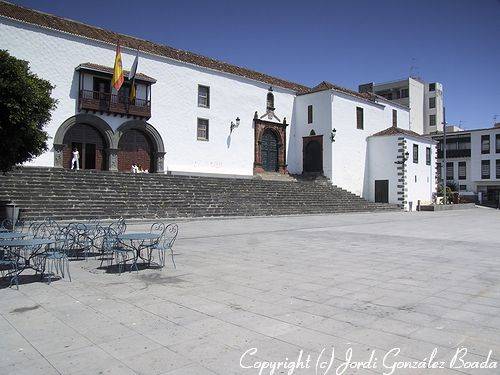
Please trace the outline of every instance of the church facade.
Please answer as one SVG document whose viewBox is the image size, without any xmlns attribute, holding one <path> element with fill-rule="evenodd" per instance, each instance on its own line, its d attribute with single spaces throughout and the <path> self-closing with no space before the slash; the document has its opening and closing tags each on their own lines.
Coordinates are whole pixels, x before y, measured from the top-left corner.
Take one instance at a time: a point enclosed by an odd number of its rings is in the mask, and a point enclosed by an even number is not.
<svg viewBox="0 0 500 375">
<path fill-rule="evenodd" d="M 15 57 L 29 62 L 31 70 L 54 85 L 53 96 L 59 101 L 47 128 L 50 149 L 28 165 L 70 168 L 72 150 L 79 149 L 81 168 L 118 171 L 130 171 L 132 165 L 137 164 L 151 172 L 181 174 L 248 177 L 264 172 L 324 175 L 334 184 L 373 201 L 396 203 L 408 209 L 419 201 L 429 202 L 435 190 L 435 141 L 409 130 L 409 108 L 390 101 L 371 93 L 359 93 L 325 82 L 309 87 L 190 53 L 0 1 L 0 45 Z M 137 49 L 139 53 L 138 73 L 135 80 L 137 96 L 133 101 L 128 100 L 131 83 L 126 80 L 119 93 L 110 85 L 117 42 L 120 43 L 124 70 L 131 68 Z"/>
</svg>

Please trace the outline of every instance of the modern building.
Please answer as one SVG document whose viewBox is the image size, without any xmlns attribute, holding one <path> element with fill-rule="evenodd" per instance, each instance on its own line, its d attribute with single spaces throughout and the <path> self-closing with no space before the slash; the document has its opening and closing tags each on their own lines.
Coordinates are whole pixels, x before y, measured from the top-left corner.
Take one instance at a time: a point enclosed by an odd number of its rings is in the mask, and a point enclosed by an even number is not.
<svg viewBox="0 0 500 375">
<path fill-rule="evenodd" d="M 442 131 L 442 125 L 444 121 L 443 90 L 442 84 L 437 82 L 431 83 L 427 83 L 420 79 L 413 77 L 401 80 L 382 83 L 370 83 L 359 85 L 359 92 L 370 92 L 410 108 L 410 129 L 420 134 L 429 134 Z"/>
<path fill-rule="evenodd" d="M 359 93 L 324 81 L 312 88 L 206 57 L 0 1 L 0 45 L 12 55 L 29 62 L 31 70 L 54 85 L 53 95 L 59 102 L 46 129 L 50 137 L 50 150 L 28 164 L 69 169 L 72 149 L 80 150 L 81 167 L 87 169 L 129 171 L 133 163 L 141 164 L 142 168 L 157 173 L 250 177 L 263 172 L 301 174 L 305 173 L 322 174 L 334 184 L 372 201 L 396 203 L 408 209 L 411 202 L 429 202 L 435 189 L 435 179 L 429 178 L 435 170 L 435 142 L 411 129 L 410 110 L 405 104 L 370 93 Z M 110 83 L 117 41 L 120 41 L 124 69 L 131 66 L 139 49 L 139 61 L 136 82 L 137 99 L 129 100 L 130 83 L 127 79 L 118 93 Z"/>
<path fill-rule="evenodd" d="M 473 193 L 478 195 L 478 201 L 498 208 L 500 189 L 500 123 L 496 123 L 492 128 L 446 132 L 446 165 L 444 165 L 444 142 L 442 133 L 432 136 L 438 143 L 438 157 L 437 161 L 438 179 L 440 182 L 444 173 L 448 183 L 453 183 L 461 194 L 465 195 Z"/>
</svg>

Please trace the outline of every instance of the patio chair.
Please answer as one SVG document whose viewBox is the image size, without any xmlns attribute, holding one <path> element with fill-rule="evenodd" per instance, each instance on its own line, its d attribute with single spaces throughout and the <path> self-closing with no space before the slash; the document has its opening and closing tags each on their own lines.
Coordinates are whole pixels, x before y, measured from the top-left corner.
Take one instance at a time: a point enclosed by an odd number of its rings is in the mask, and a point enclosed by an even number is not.
<svg viewBox="0 0 500 375">
<path fill-rule="evenodd" d="M 18 258 L 14 255 L 5 250 L 0 249 L 0 273 L 2 278 L 10 275 L 10 279 L 9 286 L 11 286 L 13 282 L 16 284 L 16 288 L 19 289 L 18 272 Z"/>
<path fill-rule="evenodd" d="M 152 246 L 148 248 L 149 252 L 149 258 L 151 259 L 155 253 L 158 254 L 159 264 L 162 269 L 165 265 L 165 257 L 167 252 L 170 252 L 171 257 L 174 268 L 176 268 L 175 260 L 174 259 L 173 246 L 178 234 L 178 224 L 172 223 L 166 226 L 164 230 L 162 235 L 157 243 Z"/>
<path fill-rule="evenodd" d="M 102 266 L 105 259 L 106 254 L 110 256 L 108 259 L 108 266 L 113 264 L 114 259 L 115 260 L 118 268 L 119 274 L 121 274 L 122 270 L 128 259 L 128 254 L 130 250 L 124 247 L 120 240 L 118 238 L 119 234 L 111 225 L 106 228 L 106 232 L 103 238 L 103 242 L 102 246 L 103 250 L 103 255 L 100 266 Z"/>
<path fill-rule="evenodd" d="M 44 265 L 43 269 L 47 270 L 46 274 L 48 277 L 48 283 L 50 284 L 53 274 L 61 275 L 62 278 L 65 278 L 65 274 L 66 272 L 71 283 L 71 277 L 69 267 L 69 253 L 72 252 L 77 240 L 78 233 L 72 224 L 67 225 L 69 226 L 59 228 L 59 231 L 54 234 L 54 238 L 56 242 L 54 246 L 46 252 L 40 255 L 44 261 Z"/>
</svg>

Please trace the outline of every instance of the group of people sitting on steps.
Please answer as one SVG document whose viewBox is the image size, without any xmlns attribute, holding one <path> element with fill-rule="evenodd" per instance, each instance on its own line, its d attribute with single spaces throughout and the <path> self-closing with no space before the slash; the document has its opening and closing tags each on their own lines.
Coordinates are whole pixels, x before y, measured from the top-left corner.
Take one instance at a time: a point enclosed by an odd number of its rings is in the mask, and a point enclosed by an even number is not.
<svg viewBox="0 0 500 375">
<path fill-rule="evenodd" d="M 138 164 L 134 162 L 134 163 L 131 168 L 131 173 L 148 173 L 150 172 L 146 169 L 143 169 L 141 165 L 136 165 Z"/>
</svg>

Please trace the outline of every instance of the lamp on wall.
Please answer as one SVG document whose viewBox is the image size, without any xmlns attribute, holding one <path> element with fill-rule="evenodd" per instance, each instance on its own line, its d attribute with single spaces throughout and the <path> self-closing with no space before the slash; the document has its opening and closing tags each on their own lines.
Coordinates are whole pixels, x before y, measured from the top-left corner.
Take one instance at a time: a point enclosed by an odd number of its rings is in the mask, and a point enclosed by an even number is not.
<svg viewBox="0 0 500 375">
<path fill-rule="evenodd" d="M 332 143 L 335 142 L 336 133 L 336 129 L 334 127 L 331 131 L 330 135 L 330 139 Z"/>
<path fill-rule="evenodd" d="M 230 129 L 230 133 L 232 133 L 232 132 L 235 128 L 239 127 L 240 123 L 240 119 L 238 116 L 235 121 L 236 121 L 235 124 L 232 120 L 231 122 Z"/>
</svg>

